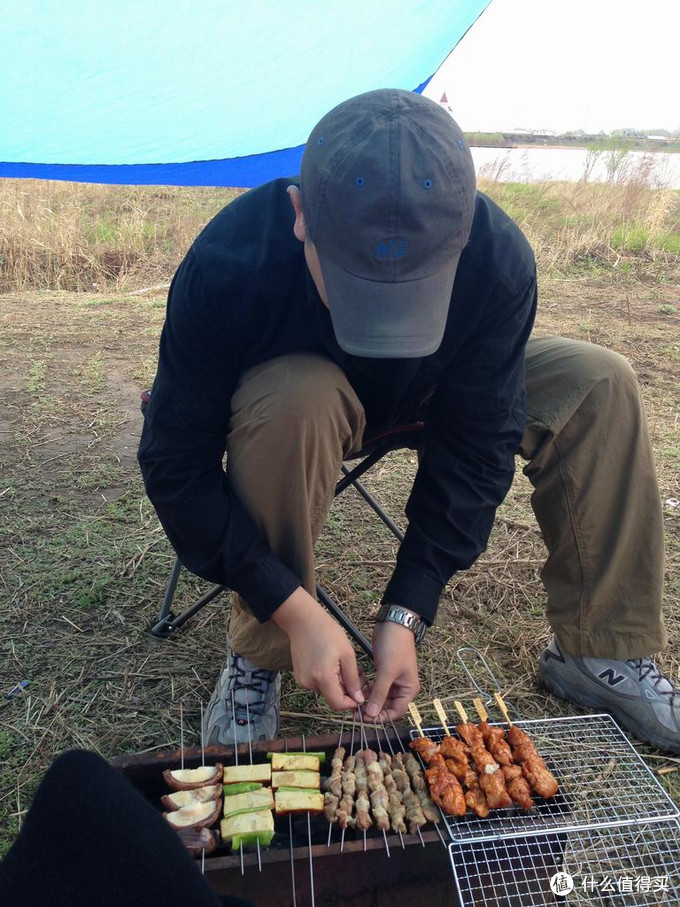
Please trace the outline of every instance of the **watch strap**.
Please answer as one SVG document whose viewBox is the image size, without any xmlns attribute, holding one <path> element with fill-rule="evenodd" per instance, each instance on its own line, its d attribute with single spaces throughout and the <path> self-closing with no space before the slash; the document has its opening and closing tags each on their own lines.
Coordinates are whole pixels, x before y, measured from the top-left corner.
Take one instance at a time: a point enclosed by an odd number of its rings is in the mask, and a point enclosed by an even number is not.
<svg viewBox="0 0 680 907">
<path fill-rule="evenodd" d="M 420 644 L 428 627 L 427 623 L 417 614 L 401 606 L 388 603 L 383 603 L 379 609 L 376 618 L 377 622 L 395 622 L 411 630 L 414 634 L 416 645 Z"/>
</svg>

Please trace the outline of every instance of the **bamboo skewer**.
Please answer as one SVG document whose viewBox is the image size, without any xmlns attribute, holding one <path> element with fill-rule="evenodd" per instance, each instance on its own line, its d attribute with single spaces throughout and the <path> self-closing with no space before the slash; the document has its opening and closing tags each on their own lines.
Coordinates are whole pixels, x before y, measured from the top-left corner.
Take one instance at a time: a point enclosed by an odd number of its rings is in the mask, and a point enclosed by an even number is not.
<svg viewBox="0 0 680 907">
<path fill-rule="evenodd" d="M 468 715 L 462 704 L 459 700 L 455 700 L 454 703 L 457 712 L 463 723 L 468 723 L 469 719 Z"/>
<path fill-rule="evenodd" d="M 409 712 L 414 723 L 421 737 L 425 737 L 422 726 L 422 718 L 414 702 L 408 704 Z"/>
<path fill-rule="evenodd" d="M 500 693 L 494 693 L 494 698 L 503 716 L 510 727 L 514 724 L 513 723 L 510 718 L 507 708 L 502 697 Z"/>
<path fill-rule="evenodd" d="M 440 698 L 435 698 L 433 701 L 434 708 L 442 724 L 443 730 L 446 736 L 451 736 L 450 732 L 448 728 L 448 720 L 442 704 Z"/>
<path fill-rule="evenodd" d="M 480 720 L 484 722 L 488 721 L 488 713 L 481 699 L 477 697 L 473 699 L 473 703 L 480 719 Z"/>
</svg>

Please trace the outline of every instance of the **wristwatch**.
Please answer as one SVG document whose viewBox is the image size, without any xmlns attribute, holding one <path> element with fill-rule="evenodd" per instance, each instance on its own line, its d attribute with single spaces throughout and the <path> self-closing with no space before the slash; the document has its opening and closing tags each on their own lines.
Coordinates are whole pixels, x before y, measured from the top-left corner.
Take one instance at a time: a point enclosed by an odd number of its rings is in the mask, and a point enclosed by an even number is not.
<svg viewBox="0 0 680 907">
<path fill-rule="evenodd" d="M 394 622 L 406 627 L 412 631 L 414 635 L 416 645 L 419 645 L 422 641 L 428 628 L 427 623 L 418 615 L 411 611 L 400 606 L 387 603 L 383 603 L 379 608 L 376 619 L 377 622 Z"/>
</svg>

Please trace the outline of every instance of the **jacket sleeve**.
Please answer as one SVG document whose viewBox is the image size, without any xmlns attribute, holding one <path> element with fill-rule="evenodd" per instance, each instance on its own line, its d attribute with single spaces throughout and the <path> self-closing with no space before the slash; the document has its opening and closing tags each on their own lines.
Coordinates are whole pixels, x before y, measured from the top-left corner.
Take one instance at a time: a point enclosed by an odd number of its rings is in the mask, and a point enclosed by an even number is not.
<svg viewBox="0 0 680 907">
<path fill-rule="evenodd" d="M 230 486 L 223 464 L 231 401 L 240 373 L 239 354 L 232 338 L 238 335 L 238 325 L 226 323 L 225 306 L 211 296 L 191 251 L 176 273 L 169 293 L 167 315 L 160 342 L 158 369 L 145 418 L 138 457 L 147 492 L 170 541 L 184 566 L 202 578 L 230 587 L 242 595 L 257 618 L 263 622 L 300 584 L 300 580 L 276 558 L 250 516 Z"/>
<path fill-rule="evenodd" d="M 504 287 L 497 287 L 494 302 L 449 366 L 435 391 L 425 417 L 425 440 L 421 461 L 407 506 L 408 528 L 383 600 L 414 610 L 430 623 L 434 621 L 442 588 L 456 571 L 469 567 L 486 547 L 497 509 L 507 493 L 514 475 L 514 460 L 525 426 L 524 350 L 533 324 L 536 302 L 535 274 L 521 292 L 512 297 Z"/>
</svg>

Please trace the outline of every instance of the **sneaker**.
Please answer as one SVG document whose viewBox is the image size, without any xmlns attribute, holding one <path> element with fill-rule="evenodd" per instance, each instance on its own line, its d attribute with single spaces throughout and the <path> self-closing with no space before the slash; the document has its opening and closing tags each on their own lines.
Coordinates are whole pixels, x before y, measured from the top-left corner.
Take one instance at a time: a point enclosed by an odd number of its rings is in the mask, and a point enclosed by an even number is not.
<svg viewBox="0 0 680 907">
<path fill-rule="evenodd" d="M 539 677 L 546 688 L 558 697 L 588 707 L 609 712 L 621 726 L 638 739 L 666 752 L 680 753 L 680 694 L 669 679 L 662 674 L 650 657 L 625 660 L 587 657 L 573 657 L 563 654 L 554 637 L 542 654 L 538 670 Z"/>
<path fill-rule="evenodd" d="M 227 663 L 218 680 L 204 716 L 204 737 L 206 745 L 222 744 L 227 745 L 275 739 L 278 731 L 281 681 L 279 672 L 260 669 L 247 659 L 228 650 Z"/>
</svg>

